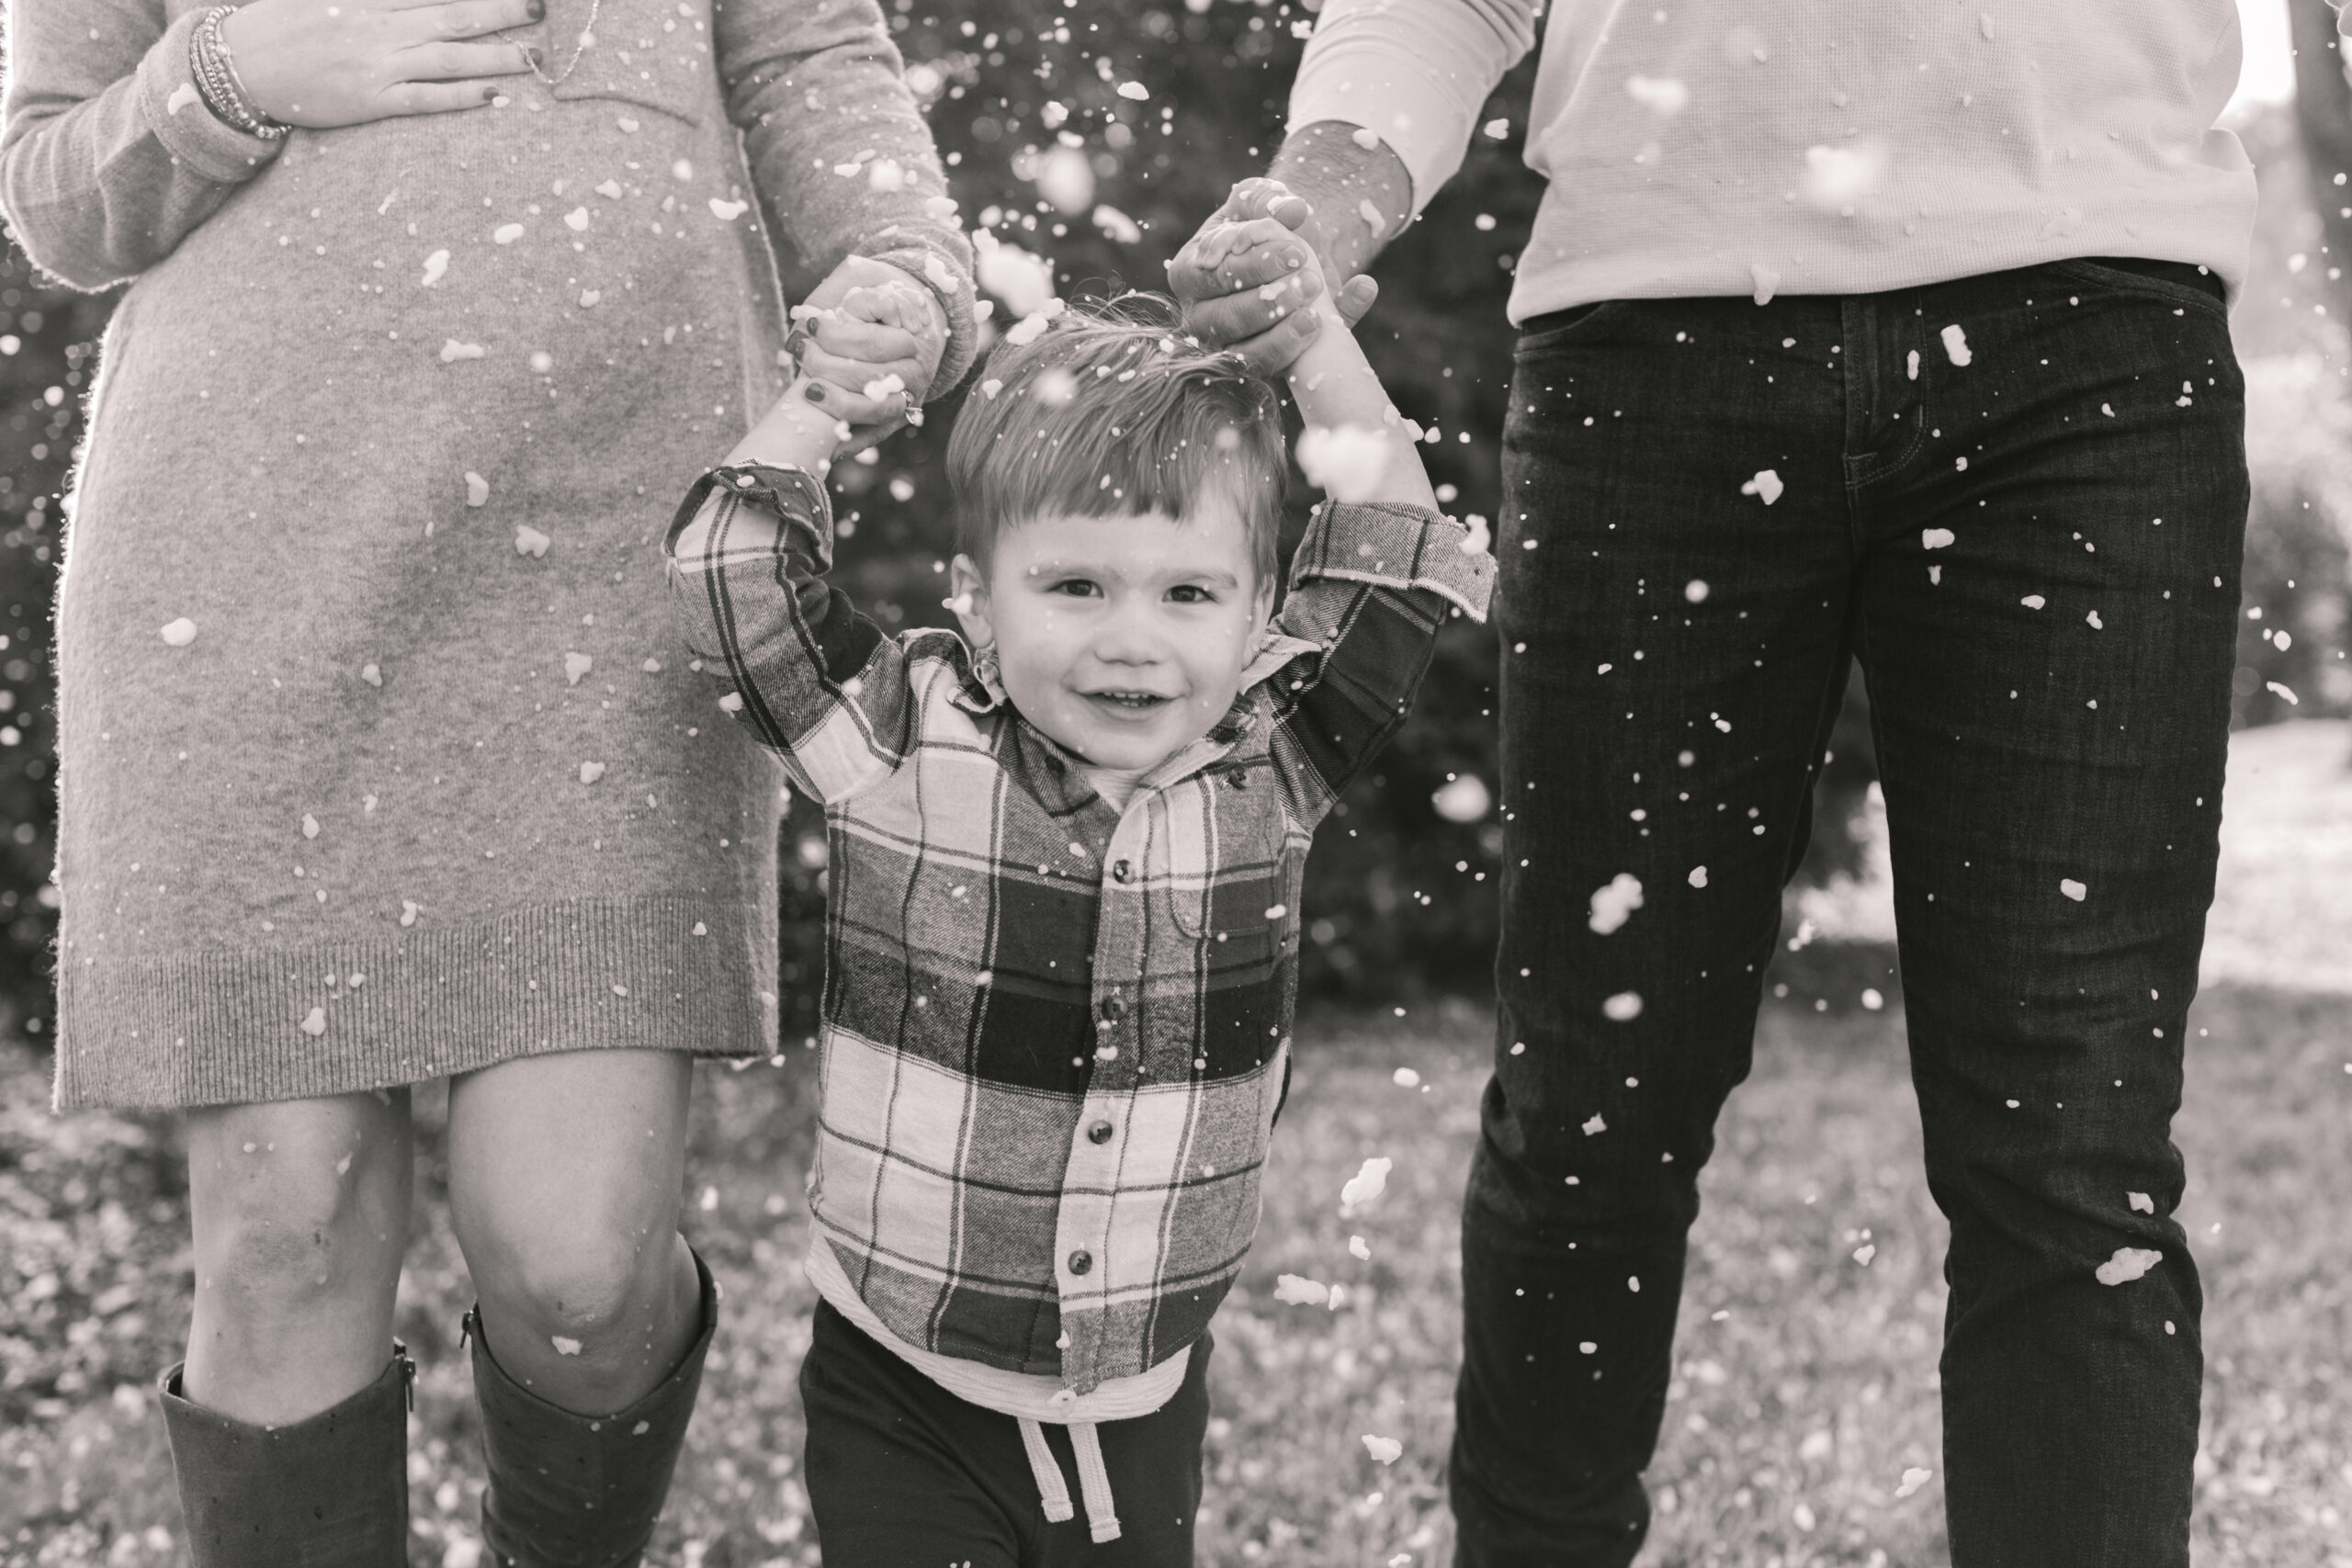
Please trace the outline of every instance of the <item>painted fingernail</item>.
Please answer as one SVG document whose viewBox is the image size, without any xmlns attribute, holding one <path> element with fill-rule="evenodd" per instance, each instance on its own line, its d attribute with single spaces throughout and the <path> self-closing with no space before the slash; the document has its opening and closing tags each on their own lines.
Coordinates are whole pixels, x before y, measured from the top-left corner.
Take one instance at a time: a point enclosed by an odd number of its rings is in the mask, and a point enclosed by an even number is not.
<svg viewBox="0 0 2352 1568">
<path fill-rule="evenodd" d="M 543 19 L 546 13 L 543 0 L 531 0 L 526 9 L 530 19 L 536 21 Z"/>
<path fill-rule="evenodd" d="M 488 86 L 481 91 L 481 101 L 487 104 L 492 102 L 499 96 L 498 89 L 493 86 Z"/>
<path fill-rule="evenodd" d="M 807 388 L 806 396 L 811 402 L 821 402 L 825 400 L 825 389 L 821 383 L 812 382 Z"/>
</svg>

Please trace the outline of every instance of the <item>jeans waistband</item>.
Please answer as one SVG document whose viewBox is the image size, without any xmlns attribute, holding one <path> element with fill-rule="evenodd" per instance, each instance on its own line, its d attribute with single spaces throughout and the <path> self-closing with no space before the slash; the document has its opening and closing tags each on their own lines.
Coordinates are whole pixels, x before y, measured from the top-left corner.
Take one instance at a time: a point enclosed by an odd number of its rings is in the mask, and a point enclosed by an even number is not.
<svg viewBox="0 0 2352 1568">
<path fill-rule="evenodd" d="M 2219 275 L 2194 264 L 2134 257 L 2098 256 L 2082 258 L 2097 265 L 2131 272 L 2150 277 L 2179 284 L 2211 293 L 2216 299 L 2226 303 L 2226 288 Z"/>
<path fill-rule="evenodd" d="M 2137 257 L 2091 256 L 2072 259 L 2188 287 L 2208 293 L 2220 302 L 2227 304 L 2226 288 L 2218 274 L 2194 264 Z M 1519 328 L 1521 334 L 1532 334 L 1569 324 L 1610 301 L 1589 301 L 1527 320 Z"/>
</svg>

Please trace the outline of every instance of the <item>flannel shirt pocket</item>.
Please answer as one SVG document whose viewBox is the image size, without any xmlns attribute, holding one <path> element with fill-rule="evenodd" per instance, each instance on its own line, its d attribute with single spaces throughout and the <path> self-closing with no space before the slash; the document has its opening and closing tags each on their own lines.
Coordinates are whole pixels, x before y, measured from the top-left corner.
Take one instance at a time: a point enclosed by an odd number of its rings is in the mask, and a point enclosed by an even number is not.
<svg viewBox="0 0 2352 1568">
<path fill-rule="evenodd" d="M 1170 919 L 1187 938 L 1255 954 L 1275 951 L 1275 929 L 1289 916 L 1282 884 L 1285 828 L 1272 768 L 1260 759 L 1203 772 L 1167 795 L 1169 862 L 1165 880 Z"/>
</svg>

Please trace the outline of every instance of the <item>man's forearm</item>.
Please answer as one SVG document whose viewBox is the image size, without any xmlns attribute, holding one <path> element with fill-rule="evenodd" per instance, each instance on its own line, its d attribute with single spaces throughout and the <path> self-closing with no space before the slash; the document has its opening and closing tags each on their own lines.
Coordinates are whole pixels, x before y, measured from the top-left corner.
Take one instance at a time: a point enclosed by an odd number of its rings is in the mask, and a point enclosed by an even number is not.
<svg viewBox="0 0 2352 1568">
<path fill-rule="evenodd" d="M 1305 126 L 1286 137 L 1268 173 L 1313 207 L 1326 243 L 1327 276 L 1337 283 L 1367 269 L 1384 246 L 1408 221 L 1414 207 L 1411 177 L 1402 159 L 1385 142 L 1344 121 L 1326 120 Z M 1359 137 L 1373 140 L 1366 148 Z"/>
</svg>

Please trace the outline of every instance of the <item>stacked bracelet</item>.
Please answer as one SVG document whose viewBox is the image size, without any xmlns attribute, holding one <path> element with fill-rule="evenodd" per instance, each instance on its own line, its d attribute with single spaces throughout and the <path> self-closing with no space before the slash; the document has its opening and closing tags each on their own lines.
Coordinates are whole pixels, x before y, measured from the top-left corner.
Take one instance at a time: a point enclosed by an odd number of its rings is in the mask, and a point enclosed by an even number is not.
<svg viewBox="0 0 2352 1568">
<path fill-rule="evenodd" d="M 248 135 L 271 141 L 284 138 L 292 128 L 268 118 L 254 106 L 236 73 L 232 54 L 223 36 L 222 25 L 237 7 L 224 5 L 212 7 L 200 19 L 190 39 L 190 66 L 192 77 L 208 108 L 218 119 Z"/>
</svg>

